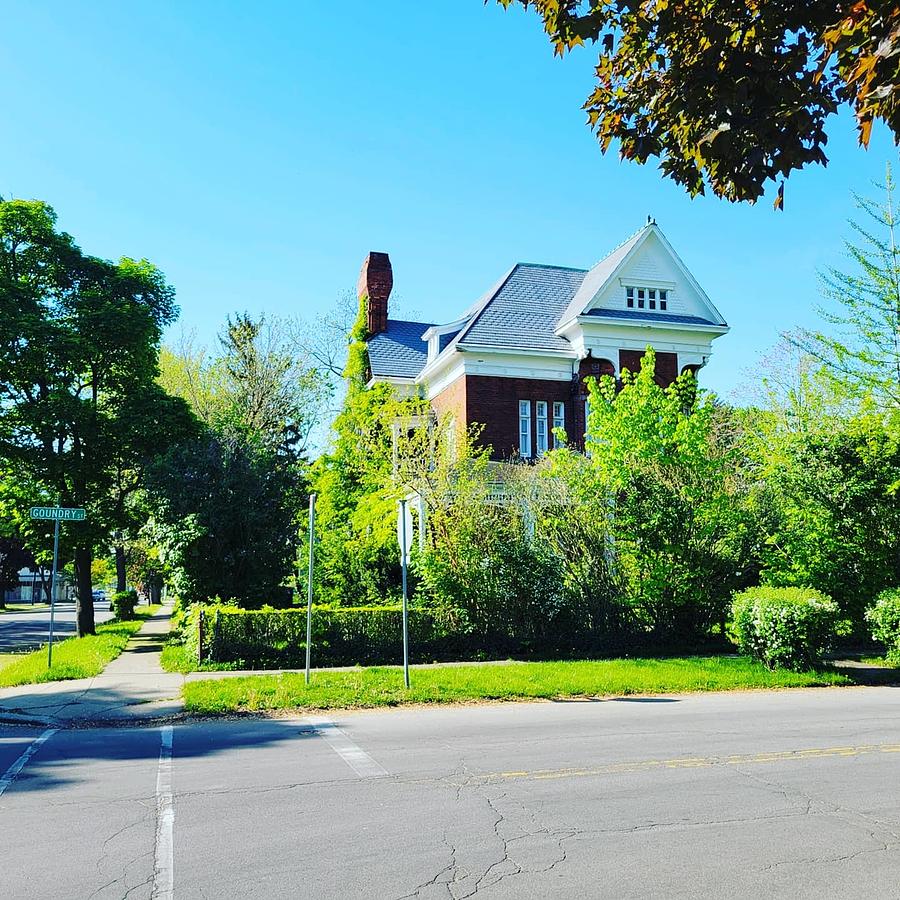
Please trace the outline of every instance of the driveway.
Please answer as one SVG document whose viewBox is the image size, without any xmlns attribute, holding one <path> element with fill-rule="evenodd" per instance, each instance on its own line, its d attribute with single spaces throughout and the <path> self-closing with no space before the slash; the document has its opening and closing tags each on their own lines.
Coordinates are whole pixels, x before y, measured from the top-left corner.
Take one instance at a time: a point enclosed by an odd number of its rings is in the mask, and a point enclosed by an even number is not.
<svg viewBox="0 0 900 900">
<path fill-rule="evenodd" d="M 0 613 L 0 652 L 15 652 L 33 649 L 47 642 L 50 616 L 50 609 L 38 609 L 34 611 L 21 611 Z M 55 637 L 68 637 L 76 633 L 75 603 L 71 603 L 57 603 L 56 608 L 54 630 Z M 96 601 L 95 606 L 95 622 L 99 624 L 113 618 L 107 601 Z"/>
<path fill-rule="evenodd" d="M 5 837 L 0 896 L 27 900 L 62 898 L 310 898 L 314 900 L 601 898 L 780 898 L 800 900 L 900 898 L 900 689 L 875 687 L 394 710 L 290 718 L 186 723 L 143 728 L 59 730 L 0 726 L 0 828 Z"/>
</svg>

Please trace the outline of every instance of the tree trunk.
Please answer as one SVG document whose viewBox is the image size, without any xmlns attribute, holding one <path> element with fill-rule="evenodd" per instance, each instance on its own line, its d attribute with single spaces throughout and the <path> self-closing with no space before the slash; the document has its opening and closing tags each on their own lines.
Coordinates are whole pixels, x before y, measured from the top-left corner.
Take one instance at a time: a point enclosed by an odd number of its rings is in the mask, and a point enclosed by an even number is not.
<svg viewBox="0 0 900 900">
<path fill-rule="evenodd" d="M 156 604 L 160 603 L 162 584 L 162 579 L 155 576 L 151 578 L 149 588 L 149 604 Z"/>
<path fill-rule="evenodd" d="M 76 605 L 77 633 L 79 637 L 95 633 L 95 627 L 91 572 L 92 552 L 90 547 L 77 547 L 75 551 L 75 571 L 77 592 Z"/>
<path fill-rule="evenodd" d="M 127 589 L 126 578 L 126 565 L 125 548 L 121 545 L 116 545 L 115 550 L 116 578 L 116 589 L 119 593 L 123 592 Z"/>
</svg>

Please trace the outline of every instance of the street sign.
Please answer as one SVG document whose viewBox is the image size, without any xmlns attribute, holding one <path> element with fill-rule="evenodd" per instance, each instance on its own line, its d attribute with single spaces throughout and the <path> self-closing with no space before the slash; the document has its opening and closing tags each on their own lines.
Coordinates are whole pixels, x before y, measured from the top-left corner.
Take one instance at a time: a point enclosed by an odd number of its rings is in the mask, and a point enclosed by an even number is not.
<svg viewBox="0 0 900 900">
<path fill-rule="evenodd" d="M 86 519 L 86 512 L 84 508 L 43 507 L 37 506 L 30 509 L 30 517 L 33 519 L 43 520 L 82 521 Z"/>
<path fill-rule="evenodd" d="M 410 562 L 410 554 L 413 537 L 413 524 L 412 509 L 409 502 L 405 500 L 398 505 L 397 531 L 397 538 L 398 544 L 401 550 L 401 555 L 404 556 L 403 562 L 408 566 Z"/>
<path fill-rule="evenodd" d="M 54 539 L 53 562 L 51 572 L 50 614 L 48 642 L 48 671 L 52 666 L 52 655 L 55 612 L 55 590 L 58 567 L 59 537 L 60 521 L 84 521 L 87 515 L 84 508 L 64 508 L 57 505 L 52 507 L 40 506 L 30 507 L 30 518 L 38 520 L 49 520 L 54 521 Z"/>
</svg>

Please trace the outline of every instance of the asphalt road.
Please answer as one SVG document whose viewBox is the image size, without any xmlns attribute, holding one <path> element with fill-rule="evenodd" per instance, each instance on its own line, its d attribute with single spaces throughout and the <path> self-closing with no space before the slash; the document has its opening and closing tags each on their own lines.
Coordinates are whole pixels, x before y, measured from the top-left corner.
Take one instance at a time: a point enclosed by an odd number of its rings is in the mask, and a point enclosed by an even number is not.
<svg viewBox="0 0 900 900">
<path fill-rule="evenodd" d="M 340 714 L 318 723 L 306 719 L 246 720 L 131 729 L 62 730 L 0 726 L 0 832 L 3 848 L 0 896 L 22 900 L 64 898 L 303 898 L 345 900 L 352 898 L 667 898 L 900 898 L 900 689 L 856 688 L 588 702 L 495 705 Z"/>
<path fill-rule="evenodd" d="M 0 613 L 0 652 L 15 652 L 33 649 L 46 643 L 48 636 L 50 613 L 49 609 L 40 609 L 35 611 L 11 612 Z M 73 635 L 76 631 L 75 603 L 56 603 L 54 627 L 54 636 L 65 637 Z M 99 624 L 112 618 L 108 601 L 95 601 L 95 622 Z"/>
</svg>

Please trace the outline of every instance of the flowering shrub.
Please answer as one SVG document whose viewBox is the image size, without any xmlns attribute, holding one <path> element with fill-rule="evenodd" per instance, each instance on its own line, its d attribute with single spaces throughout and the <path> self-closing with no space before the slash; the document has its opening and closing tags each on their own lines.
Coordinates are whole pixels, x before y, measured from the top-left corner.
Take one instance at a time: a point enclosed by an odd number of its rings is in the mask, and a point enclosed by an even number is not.
<svg viewBox="0 0 900 900">
<path fill-rule="evenodd" d="M 886 660 L 893 665 L 900 666 L 900 587 L 884 591 L 878 595 L 873 606 L 866 611 L 866 619 L 870 626 L 873 638 L 886 646 Z"/>
<path fill-rule="evenodd" d="M 741 651 L 755 657 L 770 668 L 783 667 L 796 670 L 807 669 L 821 663 L 824 655 L 829 649 L 838 627 L 839 611 L 837 604 L 828 596 L 812 588 L 781 588 L 764 586 L 748 589 L 735 595 L 732 608 L 733 629 Z"/>
</svg>

